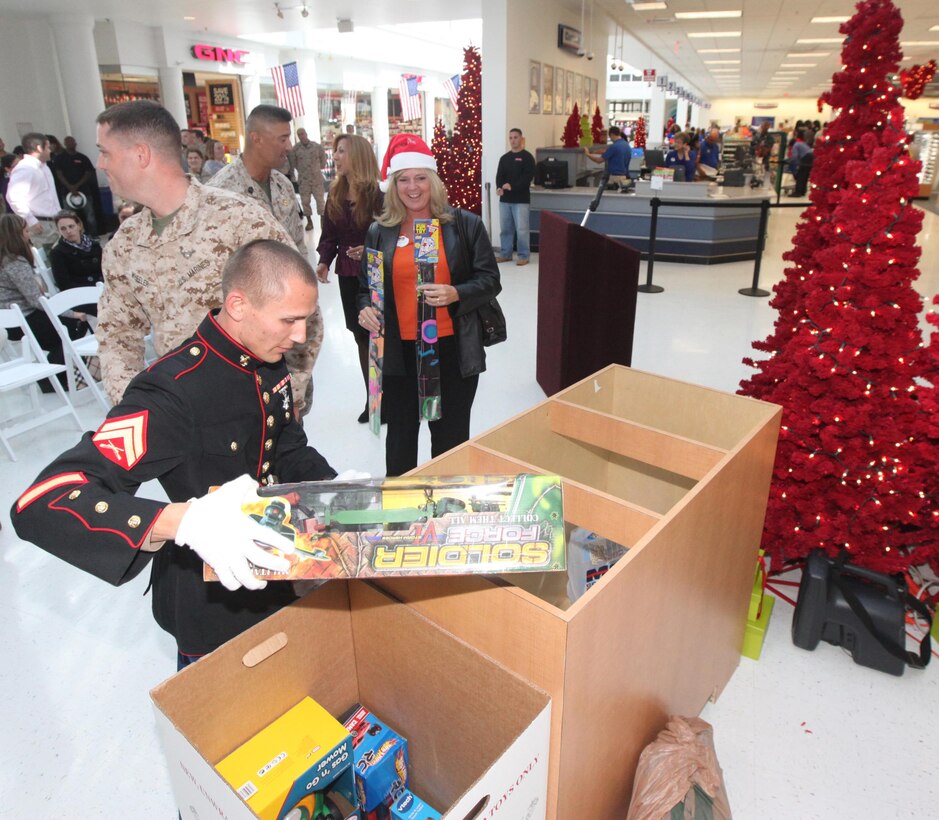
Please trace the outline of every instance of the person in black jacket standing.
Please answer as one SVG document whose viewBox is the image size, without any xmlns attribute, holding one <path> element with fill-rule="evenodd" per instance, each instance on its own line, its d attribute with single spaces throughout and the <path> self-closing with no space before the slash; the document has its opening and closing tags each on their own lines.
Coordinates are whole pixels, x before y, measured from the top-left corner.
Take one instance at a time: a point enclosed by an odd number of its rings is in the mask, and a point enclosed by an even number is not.
<svg viewBox="0 0 939 820">
<path fill-rule="evenodd" d="M 523 148 L 523 135 L 520 129 L 514 128 L 509 131 L 510 151 L 500 158 L 496 174 L 497 193 L 500 198 L 500 251 L 495 260 L 500 263 L 512 260 L 514 239 L 517 250 L 517 266 L 529 264 L 530 247 L 529 230 L 530 188 L 535 172 L 535 161 L 533 156 Z"/>
<path fill-rule="evenodd" d="M 386 443 L 386 474 L 395 477 L 417 466 L 420 413 L 417 374 L 417 273 L 413 243 L 415 219 L 439 219 L 442 236 L 434 283 L 421 286 L 428 304 L 436 309 L 440 380 L 441 418 L 429 422 L 433 458 L 469 439 L 471 411 L 480 373 L 486 370 L 481 321 L 476 310 L 501 292 L 499 271 L 487 232 L 478 215 L 449 207 L 445 187 L 437 174 L 435 159 L 424 141 L 412 135 L 397 135 L 390 143 L 382 166 L 382 189 L 387 188 L 382 215 L 368 230 L 364 247 L 383 252 L 384 284 L 384 314 L 371 307 L 366 260 L 362 262 L 359 277 L 359 323 L 369 332 L 384 330 L 384 355 L 382 373 L 382 413 L 388 424 Z"/>
</svg>

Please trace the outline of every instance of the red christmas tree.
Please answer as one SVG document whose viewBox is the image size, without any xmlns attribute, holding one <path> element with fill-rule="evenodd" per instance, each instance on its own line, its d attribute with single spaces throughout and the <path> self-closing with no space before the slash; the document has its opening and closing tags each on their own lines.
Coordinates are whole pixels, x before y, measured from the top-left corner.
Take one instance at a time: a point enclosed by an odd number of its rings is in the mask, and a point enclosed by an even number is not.
<svg viewBox="0 0 939 820">
<path fill-rule="evenodd" d="M 481 214 L 481 165 L 482 143 L 481 98 L 481 60 L 479 50 L 472 45 L 464 49 L 464 67 L 457 99 L 458 117 L 450 147 L 448 166 L 447 188 L 450 205 Z"/>
<path fill-rule="evenodd" d="M 564 147 L 571 148 L 575 148 L 579 146 L 581 133 L 581 121 L 578 106 L 575 102 L 571 115 L 569 116 L 562 134 L 562 143 Z"/>
<path fill-rule="evenodd" d="M 450 160 L 451 144 L 446 132 L 443 120 L 437 119 L 435 123 L 431 149 L 436 161 L 439 176 L 449 192 L 451 171 Z"/>
<path fill-rule="evenodd" d="M 606 142 L 606 130 L 599 106 L 596 106 L 591 125 L 591 132 L 594 144 L 600 144 Z"/>
<path fill-rule="evenodd" d="M 646 124 L 644 118 L 640 117 L 637 122 L 633 137 L 633 146 L 637 148 L 645 148 L 647 136 Z"/>
<path fill-rule="evenodd" d="M 890 0 L 866 0 L 858 4 L 855 16 L 843 26 L 842 71 L 833 77 L 833 88 L 820 99 L 834 107 L 836 115 L 816 144 L 809 208 L 804 212 L 787 259 L 791 262 L 771 304 L 780 312 L 771 336 L 753 346 L 773 356 L 754 365 L 760 371 L 740 386 L 743 393 L 783 405 L 784 413 L 764 532 L 764 546 L 777 562 L 800 558 L 819 546 L 834 555 L 844 548 L 855 563 L 890 573 L 927 560 L 939 565 L 936 437 L 939 432 L 930 422 L 929 407 L 934 392 L 921 385 L 931 370 L 916 318 L 923 304 L 913 287 L 920 251 L 915 242 L 923 216 L 910 202 L 917 191 L 918 164 L 909 159 L 898 90 L 887 79 L 899 66 L 901 14 Z"/>
</svg>

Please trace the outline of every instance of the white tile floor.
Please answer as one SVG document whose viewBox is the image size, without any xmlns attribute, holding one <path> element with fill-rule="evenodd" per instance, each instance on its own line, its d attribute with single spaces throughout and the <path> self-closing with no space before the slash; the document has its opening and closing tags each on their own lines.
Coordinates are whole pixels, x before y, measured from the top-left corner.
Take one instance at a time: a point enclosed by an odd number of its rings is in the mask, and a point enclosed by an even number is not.
<svg viewBox="0 0 939 820">
<path fill-rule="evenodd" d="M 14 818 L 42 816 L 156 818 L 176 817 L 163 758 L 155 735 L 148 690 L 175 670 L 174 642 L 152 623 L 145 577 L 114 589 L 14 538 L 6 510 L 44 464 L 76 440 L 77 433 L 64 424 L 61 429 L 44 428 L 13 440 L 21 460 L 12 464 L 0 453 L 0 621 L 6 625 L 0 634 L 0 695 L 4 701 L 0 751 L 0 816 Z M 874 818 L 939 816 L 939 791 L 935 774 L 939 751 L 937 667 L 896 678 L 856 666 L 841 650 L 824 644 L 813 654 L 793 648 L 789 636 L 791 606 L 778 600 L 760 662 L 744 659 L 718 702 L 707 707 L 702 716 L 714 724 L 718 756 L 724 771 L 732 807 L 737 818 Z M 741 363 L 753 340 L 767 336 L 775 317 L 766 300 L 738 295 L 737 289 L 751 284 L 752 262 L 705 267 L 657 263 L 654 275 L 664 294 L 639 294 L 633 365 L 642 369 L 730 391 L 748 371 Z M 321 288 L 328 336 L 315 372 L 316 396 L 306 430 L 334 466 L 383 473 L 383 445 L 355 420 L 365 400 L 352 341 L 343 326 L 337 288 L 333 285 Z M 510 342 L 491 350 L 475 406 L 473 433 L 478 433 L 544 398 L 534 379 L 534 335 L 538 256 L 527 269 L 503 264 L 503 304 L 509 323 Z M 782 273 L 781 253 L 789 246 L 799 210 L 773 212 L 762 283 L 767 289 Z M 921 292 L 930 299 L 939 288 L 939 216 L 927 212 L 922 235 Z M 89 429 L 101 422 L 101 409 L 86 400 L 78 412 Z M 423 440 L 421 458 L 428 458 L 429 444 Z"/>
</svg>

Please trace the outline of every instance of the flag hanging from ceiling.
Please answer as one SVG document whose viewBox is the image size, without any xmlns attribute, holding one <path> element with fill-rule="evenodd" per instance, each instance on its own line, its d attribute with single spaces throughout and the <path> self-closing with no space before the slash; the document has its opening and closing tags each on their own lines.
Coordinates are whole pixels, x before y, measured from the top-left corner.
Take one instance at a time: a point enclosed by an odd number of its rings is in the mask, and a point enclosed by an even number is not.
<svg viewBox="0 0 939 820">
<path fill-rule="evenodd" d="M 278 65 L 271 69 L 273 77 L 278 105 L 290 111 L 293 116 L 297 117 L 305 115 L 301 92 L 297 63 L 291 62 L 282 66 Z"/>
<path fill-rule="evenodd" d="M 454 109 L 458 110 L 458 94 L 460 86 L 460 75 L 454 75 L 454 76 L 444 81 L 443 86 L 447 92 Z"/>
<path fill-rule="evenodd" d="M 401 77 L 399 87 L 402 112 L 402 119 L 406 121 L 421 118 L 422 114 L 421 99 L 419 91 L 419 84 L 422 78 L 421 76 L 410 74 L 403 74 Z"/>
</svg>

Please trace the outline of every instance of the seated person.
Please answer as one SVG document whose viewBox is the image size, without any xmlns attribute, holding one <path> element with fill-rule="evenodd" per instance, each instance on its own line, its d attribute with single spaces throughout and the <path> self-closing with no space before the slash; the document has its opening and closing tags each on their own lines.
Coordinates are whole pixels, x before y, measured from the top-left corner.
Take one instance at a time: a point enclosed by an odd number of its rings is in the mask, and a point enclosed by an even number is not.
<svg viewBox="0 0 939 820">
<path fill-rule="evenodd" d="M 665 158 L 665 166 L 669 168 L 684 167 L 684 181 L 695 181 L 697 152 L 690 147 L 690 137 L 684 133 L 679 133 L 674 136 L 674 147 L 667 154 Z"/>
</svg>

